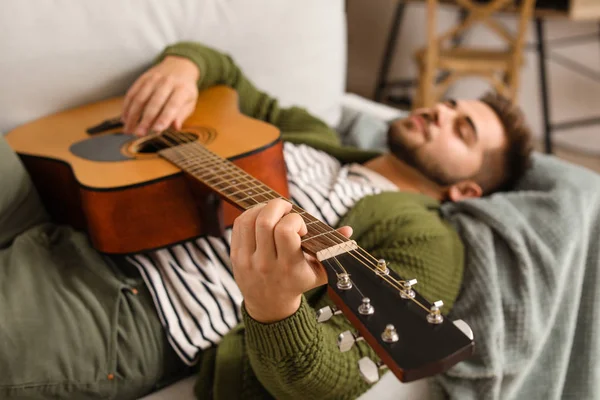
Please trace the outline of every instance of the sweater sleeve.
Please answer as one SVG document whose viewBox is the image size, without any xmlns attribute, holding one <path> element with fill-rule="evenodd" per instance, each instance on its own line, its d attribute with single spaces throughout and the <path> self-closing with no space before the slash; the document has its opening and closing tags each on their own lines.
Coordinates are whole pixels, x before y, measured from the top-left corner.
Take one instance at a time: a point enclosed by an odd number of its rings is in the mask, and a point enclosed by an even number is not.
<svg viewBox="0 0 600 400">
<path fill-rule="evenodd" d="M 377 362 L 379 358 L 370 347 L 363 342 L 357 342 L 350 351 L 342 353 L 337 349 L 336 338 L 339 333 L 349 329 L 355 330 L 343 316 L 336 317 L 323 324 L 316 323 L 315 310 L 304 300 L 296 313 L 285 320 L 270 324 L 260 324 L 244 313 L 247 353 L 254 372 L 261 383 L 276 399 L 303 399 L 307 398 L 330 399 L 354 399 L 370 387 L 360 377 L 357 361 L 366 355 Z M 418 291 L 430 301 L 443 300 L 445 305 L 442 311 L 447 314 L 458 295 L 463 269 L 463 248 L 457 233 L 440 218 L 435 205 L 428 207 L 421 201 L 414 201 L 415 194 L 386 193 L 366 198 L 359 202 L 341 223 L 355 227 L 354 239 L 377 258 L 385 258 L 391 267 L 403 277 L 418 279 Z M 317 309 L 332 302 L 327 296 L 323 295 L 316 305 Z"/>
<path fill-rule="evenodd" d="M 166 48 L 158 57 L 157 62 L 169 55 L 184 57 L 195 63 L 199 69 L 200 73 L 198 84 L 200 90 L 216 85 L 226 85 L 236 90 L 239 96 L 239 103 L 240 111 L 247 116 L 267 122 L 274 125 L 280 129 L 283 140 L 299 143 L 308 143 L 315 141 L 331 146 L 340 145 L 337 133 L 321 120 L 313 116 L 304 109 L 299 107 L 282 108 L 276 99 L 264 92 L 257 89 L 236 64 L 231 57 L 201 44 L 192 42 L 181 42 Z"/>
<path fill-rule="evenodd" d="M 326 323 L 317 323 L 314 311 L 304 297 L 300 307 L 295 314 L 284 320 L 269 324 L 263 324 L 254 320 L 243 310 L 246 332 L 246 343 L 249 360 L 253 370 L 261 384 L 277 399 L 354 399 L 367 390 L 370 386 L 359 377 L 358 360 L 366 355 L 375 361 L 379 360 L 370 347 L 362 342 L 357 342 L 351 350 L 343 353 L 339 351 L 336 342 L 337 335 L 341 332 L 353 328 L 345 318 L 339 316 L 331 319 Z M 334 304 L 325 296 L 319 302 L 318 307 Z"/>
</svg>

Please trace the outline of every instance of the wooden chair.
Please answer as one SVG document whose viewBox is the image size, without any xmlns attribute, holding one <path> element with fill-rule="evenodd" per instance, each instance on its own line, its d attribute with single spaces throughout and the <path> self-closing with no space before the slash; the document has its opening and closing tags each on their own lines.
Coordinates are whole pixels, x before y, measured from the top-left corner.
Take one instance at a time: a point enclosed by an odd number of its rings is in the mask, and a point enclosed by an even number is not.
<svg viewBox="0 0 600 400">
<path fill-rule="evenodd" d="M 429 107 L 437 103 L 451 85 L 459 79 L 469 76 L 478 76 L 488 80 L 497 91 L 514 100 L 518 89 L 524 42 L 528 23 L 532 16 L 536 0 L 522 0 L 517 4 L 512 0 L 491 0 L 486 3 L 476 3 L 471 0 L 454 0 L 466 12 L 466 16 L 459 25 L 440 35 L 437 34 L 437 18 L 438 0 L 427 0 L 427 46 L 416 53 L 416 59 L 419 66 L 419 82 L 413 108 Z M 507 48 L 499 50 L 479 48 L 454 47 L 450 48 L 445 44 L 477 23 L 483 23 L 507 42 Z M 519 13 L 518 31 L 514 35 L 500 23 L 492 18 L 495 13 L 507 10 Z M 444 77 L 438 80 L 439 72 L 445 72 Z"/>
</svg>

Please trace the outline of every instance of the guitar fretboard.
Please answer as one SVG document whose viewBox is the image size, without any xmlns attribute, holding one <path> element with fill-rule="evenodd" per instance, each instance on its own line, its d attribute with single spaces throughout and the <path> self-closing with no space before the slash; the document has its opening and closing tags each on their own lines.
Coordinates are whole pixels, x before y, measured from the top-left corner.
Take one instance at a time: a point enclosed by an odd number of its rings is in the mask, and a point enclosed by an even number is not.
<svg viewBox="0 0 600 400">
<path fill-rule="evenodd" d="M 197 142 L 182 144 L 158 151 L 159 155 L 176 165 L 190 175 L 197 179 L 229 201 L 243 210 L 246 210 L 258 204 L 264 203 L 277 198 L 288 200 L 229 161 L 215 154 Z M 318 252 L 349 241 L 348 239 L 298 206 L 293 205 L 292 212 L 299 214 L 306 223 L 308 233 L 302 237 L 302 246 L 305 251 L 314 255 Z"/>
</svg>

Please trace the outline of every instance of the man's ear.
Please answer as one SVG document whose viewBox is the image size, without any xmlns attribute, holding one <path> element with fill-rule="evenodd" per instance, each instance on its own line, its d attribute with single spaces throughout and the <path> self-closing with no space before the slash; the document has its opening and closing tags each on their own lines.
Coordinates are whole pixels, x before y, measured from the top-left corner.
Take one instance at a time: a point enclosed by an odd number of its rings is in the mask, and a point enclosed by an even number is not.
<svg viewBox="0 0 600 400">
<path fill-rule="evenodd" d="M 465 199 L 472 198 L 477 198 L 482 196 L 483 192 L 482 188 L 478 184 L 473 181 L 469 180 L 465 180 L 455 184 L 449 187 L 447 194 L 448 200 L 453 202 L 457 202 Z"/>
</svg>

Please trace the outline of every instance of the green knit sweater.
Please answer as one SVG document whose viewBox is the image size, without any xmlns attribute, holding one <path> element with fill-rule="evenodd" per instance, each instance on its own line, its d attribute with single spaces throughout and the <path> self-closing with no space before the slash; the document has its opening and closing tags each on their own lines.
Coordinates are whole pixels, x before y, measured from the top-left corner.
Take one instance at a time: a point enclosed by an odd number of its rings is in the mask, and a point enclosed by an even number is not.
<svg viewBox="0 0 600 400">
<path fill-rule="evenodd" d="M 223 338 L 218 348 L 205 351 L 202 357 L 196 391 L 198 398 L 233 399 L 275 398 L 281 399 L 354 399 L 369 388 L 359 377 L 357 361 L 364 356 L 377 357 L 362 341 L 349 352 L 341 353 L 336 346 L 336 338 L 339 333 L 352 327 L 343 317 L 333 318 L 325 324 L 317 324 L 314 309 L 331 303 L 323 287 L 306 293 L 298 311 L 285 320 L 269 324 L 258 323 L 243 311 L 244 322 Z M 450 310 L 458 294 L 463 274 L 463 246 L 456 232 L 440 218 L 438 201 L 423 195 L 397 192 L 389 192 L 364 198 L 340 221 L 340 225 L 351 225 L 354 230 L 353 238 L 364 248 L 376 257 L 386 259 L 401 276 L 419 279 L 418 292 L 429 300 L 443 300 L 445 313 Z M 337 134 L 324 123 L 301 108 L 280 108 L 276 100 L 253 86 L 230 57 L 196 43 L 184 42 L 168 47 L 158 59 L 171 55 L 186 57 L 196 64 L 200 69 L 199 89 L 223 83 L 237 90 L 239 96 L 239 106 L 242 113 L 278 126 L 284 140 L 296 143 L 303 143 L 327 152 L 343 162 L 363 162 L 374 157 L 377 153 L 341 146 Z"/>
</svg>

